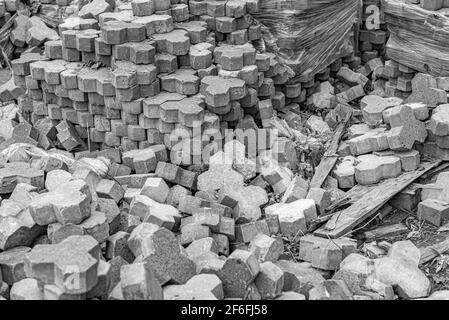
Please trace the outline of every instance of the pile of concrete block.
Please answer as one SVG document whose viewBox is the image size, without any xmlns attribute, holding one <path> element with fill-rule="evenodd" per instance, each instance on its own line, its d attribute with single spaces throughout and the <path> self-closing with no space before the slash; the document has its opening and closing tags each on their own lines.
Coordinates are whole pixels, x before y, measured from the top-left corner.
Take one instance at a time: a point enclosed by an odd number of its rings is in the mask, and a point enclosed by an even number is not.
<svg viewBox="0 0 449 320">
<path fill-rule="evenodd" d="M 329 108 L 340 103 L 346 104 L 363 96 L 367 79 L 353 81 L 353 74 L 343 69 L 360 67 L 360 59 L 352 53 L 316 74 L 294 80 L 289 69 L 278 62 L 274 53 L 257 53 L 250 43 L 261 38 L 260 26 L 254 23 L 251 13 L 257 11 L 257 1 L 248 1 L 235 4 L 183 3 L 164 4 L 157 8 L 126 4 L 115 8 L 96 0 L 91 13 L 88 6 L 80 11 L 79 18 L 69 18 L 59 26 L 61 40 L 49 41 L 45 46 L 45 55 L 27 54 L 12 62 L 15 82 L 27 88 L 27 95 L 20 97 L 19 104 L 33 124 L 44 118 L 50 118 L 56 124 L 62 120 L 72 122 L 81 140 L 90 140 L 91 148 L 114 147 L 120 146 L 127 150 L 169 141 L 168 133 L 196 136 L 205 131 L 211 136 L 220 128 L 254 128 L 254 121 L 265 128 L 270 128 L 274 110 L 283 118 L 292 123 L 298 119 L 299 104 L 307 103 Z M 346 84 L 337 89 L 329 89 L 329 82 L 337 78 L 346 79 Z M 168 111 L 180 105 L 186 109 L 179 113 Z M 215 92 L 217 84 L 221 86 L 222 78 L 227 79 L 224 87 Z M 325 102 L 336 96 L 335 103 Z M 198 129 L 197 121 L 205 123 Z M 165 143 L 171 150 L 173 143 Z M 154 105 L 165 105 L 160 110 Z M 162 26 L 154 27 L 160 20 Z"/>
<path fill-rule="evenodd" d="M 261 209 L 269 200 L 264 187 L 243 184 L 243 175 L 232 167 L 239 162 L 222 162 L 223 158 L 233 156 L 229 148 L 214 157 L 208 171 L 201 173 L 187 170 L 166 161 L 167 156 L 165 146 L 155 145 L 143 150 L 134 150 L 121 154 L 115 148 L 85 155 L 106 165 L 109 171 L 102 176 L 87 158 L 66 162 L 60 156 L 69 154 L 58 151 L 28 163 L 25 155 L 17 155 L 8 161 L 1 170 L 1 195 L 7 197 L 0 204 L 0 271 L 0 297 L 13 300 L 113 299 L 119 300 L 178 299 L 221 299 L 225 298 L 254 299 L 315 299 L 312 289 L 325 281 L 320 270 L 335 270 L 338 258 L 340 263 L 346 253 L 353 252 L 354 244 L 350 242 L 343 244 L 345 253 L 323 243 L 318 250 L 320 258 L 306 263 L 298 263 L 280 259 L 284 251 L 281 235 L 291 236 L 301 230 L 305 215 L 309 219 L 316 214 L 315 201 L 320 193 L 309 191 L 303 181 L 297 180 L 296 188 L 305 187 L 304 199 L 294 201 L 295 191 L 283 206 L 264 216 Z M 302 248 L 305 255 L 316 246 Z M 220 178 L 214 177 L 220 170 L 226 173 Z M 250 165 L 236 167 L 248 172 Z M 233 142 L 229 146 L 242 147 L 241 143 Z"/>
<path fill-rule="evenodd" d="M 59 39 L 59 36 L 55 28 L 63 18 L 74 14 L 78 9 L 78 2 L 73 4 L 69 1 L 44 0 L 39 3 L 38 11 L 32 4 L 18 0 L 5 0 L 0 2 L 0 27 L 2 27 L 2 37 L 3 55 L 2 59 L 3 67 L 9 67 L 9 61 L 20 57 L 21 53 L 28 52 L 42 53 L 43 49 L 43 45 L 46 41 Z M 24 83 L 19 81 L 15 85 L 25 87 Z M 15 95 L 13 99 L 18 99 Z M 4 96 L 0 99 L 4 101 Z M 4 60 L 6 56 L 8 61 Z"/>
<path fill-rule="evenodd" d="M 22 98 L 25 93 L 25 89 L 24 88 L 20 86 L 15 84 L 15 83 L 12 77 L 11 79 L 10 79 L 0 86 L 0 99 L 2 103 L 14 102 Z"/>
<path fill-rule="evenodd" d="M 429 294 L 430 282 L 418 267 L 420 251 L 408 241 L 385 245 L 366 244 L 373 259 L 359 255 L 356 241 L 350 238 L 326 239 L 309 233 L 336 198 L 357 184 L 368 186 L 419 168 L 422 154 L 432 154 L 425 150 L 438 147 L 437 158 L 448 156 L 445 138 L 449 136 L 447 94 L 449 80 L 420 74 L 391 60 L 382 62 L 382 33 L 362 30 L 367 38 L 360 43 L 366 50 L 360 58 L 354 52 L 337 60 L 319 73 L 292 79 L 288 69 L 272 53 L 260 53 L 255 42 L 261 38 L 261 29 L 251 16 L 259 8 L 256 0 L 205 1 L 135 0 L 117 7 L 111 1 L 95 0 L 81 7 L 77 17 L 71 17 L 59 25 L 60 39 L 46 39 L 38 44 L 44 47 L 44 53 L 26 52 L 12 62 L 16 90 L 26 89 L 26 94 L 16 91 L 23 120 L 15 110 L 2 110 L 0 151 L 4 149 L 0 161 L 0 299 L 22 300 L 105 299 L 115 300 L 184 299 L 379 300 L 424 298 Z M 304 145 L 332 139 L 333 129 L 343 122 L 349 122 L 347 139 L 337 149 L 341 158 L 323 184 L 313 187 L 305 177 L 297 151 Z M 389 202 L 398 206 L 417 204 L 418 218 L 438 226 L 448 222 L 447 175 L 441 172 L 434 183 L 405 190 Z M 314 105 L 323 116 L 312 115 L 306 120 L 299 115 L 300 104 Z M 278 116 L 290 127 L 281 137 L 273 135 L 281 126 Z M 11 146 L 17 142 L 32 145 L 21 148 Z M 46 152 L 28 152 L 37 146 Z M 360 110 L 351 107 L 360 101 Z M 366 95 L 372 83 L 374 92 Z"/>
<path fill-rule="evenodd" d="M 352 188 L 355 184 L 368 185 L 377 183 L 384 179 L 397 177 L 404 171 L 414 171 L 419 167 L 420 161 L 420 153 L 416 150 L 401 152 L 375 152 L 372 154 L 361 155 L 357 157 L 349 156 L 344 157 L 336 167 L 333 172 L 334 176 L 337 180 L 340 188 L 345 189 Z"/>
<path fill-rule="evenodd" d="M 393 60 L 387 60 L 385 63 L 384 75 L 389 79 L 385 84 L 385 92 L 387 96 L 398 97 L 404 99 L 409 98 L 412 94 L 413 88 L 412 81 L 416 74 L 416 70 L 408 67 Z"/>
<path fill-rule="evenodd" d="M 375 58 L 368 61 L 356 71 L 366 76 L 372 75 L 372 83 L 373 91 L 370 93 L 376 95 L 390 97 L 395 97 L 412 102 L 421 101 L 414 98 L 413 95 L 414 88 L 413 81 L 417 73 L 417 71 L 398 62 L 391 59 L 383 61 L 381 58 Z"/>
<path fill-rule="evenodd" d="M 367 95 L 361 101 L 362 115 L 364 122 L 359 124 L 355 124 L 348 128 L 348 139 L 340 144 L 338 152 L 343 158 L 334 170 L 334 176 L 338 181 L 341 188 L 351 188 L 358 183 L 363 185 L 376 183 L 386 178 L 398 177 L 402 171 L 415 171 L 420 165 L 420 153 L 416 149 L 421 144 L 425 142 L 428 136 L 425 122 L 429 117 L 429 108 L 427 104 L 421 103 L 406 103 L 400 98 L 384 98 L 374 95 Z"/>
<path fill-rule="evenodd" d="M 448 42 L 440 39 L 445 39 L 447 30 L 443 29 L 439 29 L 438 25 L 447 24 L 449 17 L 449 4 L 445 1 L 440 0 L 406 1 L 389 0 L 382 2 L 382 14 L 390 31 L 390 35 L 386 47 L 386 55 L 391 59 L 420 72 L 427 73 L 437 76 L 446 76 L 448 72 L 449 60 L 445 52 L 447 52 Z M 437 30 L 439 41 L 435 36 L 435 30 Z M 408 34 L 407 41 L 402 35 Z M 436 16 L 438 18 L 433 21 Z"/>
<path fill-rule="evenodd" d="M 49 118 L 65 140 L 56 142 L 70 151 L 85 147 L 89 139 L 91 149 L 120 147 L 124 150 L 143 149 L 151 145 L 164 143 L 170 150 L 174 148 L 179 153 L 196 139 L 203 146 L 211 142 L 204 135 L 215 136 L 221 128 L 256 128 L 256 121 L 269 130 L 274 108 L 282 108 L 285 104 L 284 94 L 275 92 L 276 79 L 283 77 L 285 71 L 272 54 L 257 53 L 250 42 L 260 38 L 260 26 L 254 25 L 251 13 L 257 10 L 257 1 L 212 2 L 170 3 L 170 1 L 129 3 L 113 10 L 105 1 L 97 0 L 81 9 L 79 17 L 66 19 L 59 27 L 61 39 L 45 42 L 45 55 L 27 53 L 12 62 L 15 80 L 26 85 L 27 94 L 19 99 L 20 106 L 34 124 Z M 56 126 L 62 122 L 68 128 L 63 135 Z M 186 136 L 190 136 L 190 143 L 183 142 L 183 149 L 177 141 Z M 184 151 L 181 163 L 187 164 L 188 152 Z M 300 86 L 294 88 L 292 95 L 300 95 Z M 64 143 L 69 138 L 75 143 Z"/>
</svg>

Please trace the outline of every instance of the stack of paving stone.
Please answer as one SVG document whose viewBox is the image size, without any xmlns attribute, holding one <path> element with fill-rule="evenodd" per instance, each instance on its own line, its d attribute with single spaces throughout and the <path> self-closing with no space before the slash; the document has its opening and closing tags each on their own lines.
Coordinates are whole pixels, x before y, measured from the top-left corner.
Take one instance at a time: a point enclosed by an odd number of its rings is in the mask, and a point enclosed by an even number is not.
<svg viewBox="0 0 449 320">
<path fill-rule="evenodd" d="M 3 55 L 10 60 L 17 58 L 24 52 L 42 52 L 43 43 L 48 40 L 55 40 L 60 38 L 54 29 L 56 24 L 48 20 L 49 12 L 59 11 L 60 7 L 55 4 L 55 0 L 46 0 L 39 2 L 39 10 L 36 12 L 37 7 L 33 3 L 17 0 L 0 1 L 0 27 L 2 27 L 2 33 L 0 36 L 3 49 Z M 16 83 L 16 85 L 25 87 L 25 83 Z M 3 60 L 4 66 L 8 66 L 7 62 Z"/>
<path fill-rule="evenodd" d="M 393 60 L 386 60 L 385 62 L 380 58 L 375 58 L 370 60 L 355 71 L 368 77 L 372 74 L 372 86 L 374 90 L 371 93 L 376 95 L 390 97 L 395 97 L 407 100 L 412 95 L 413 89 L 412 81 L 416 75 L 417 71 Z"/>
<path fill-rule="evenodd" d="M 40 53 L 43 46 L 46 41 L 60 39 L 58 33 L 47 25 L 40 17 L 36 16 L 29 17 L 23 13 L 30 10 L 23 10 L 25 5 L 19 1 L 2 1 L 0 4 L 0 15 L 1 17 L 0 26 L 7 22 L 9 27 L 5 26 L 1 37 L 1 41 L 3 48 L 3 54 L 11 60 L 23 54 L 35 52 Z M 12 100 L 17 100 L 24 92 L 26 88 L 25 78 L 19 75 L 14 75 L 10 80 L 0 86 L 0 100 L 4 102 Z M 12 13 L 15 19 L 10 21 Z M 17 11 L 16 15 L 13 14 Z"/>
<path fill-rule="evenodd" d="M 59 141 L 69 152 L 86 144 L 81 142 L 90 139 L 91 148 L 122 146 L 125 151 L 144 147 L 154 144 L 170 141 L 169 133 L 181 130 L 192 137 L 207 130 L 212 134 L 221 127 L 234 127 L 243 119 L 247 120 L 242 126 L 255 126 L 254 121 L 260 118 L 263 126 L 268 128 L 273 114 L 273 107 L 283 107 L 286 99 L 282 93 L 275 93 L 275 80 L 284 76 L 284 70 L 272 54 L 258 54 L 249 42 L 260 38 L 260 28 L 252 23 L 251 13 L 257 10 L 257 1 L 191 1 L 189 5 L 167 1 L 136 1 L 120 7 L 114 12 L 109 4 L 101 0 L 96 0 L 80 9 L 80 18 L 68 18 L 59 27 L 61 40 L 45 42 L 45 56 L 28 52 L 12 62 L 16 82 L 26 83 L 27 95 L 20 99 L 19 104 L 22 110 L 29 113 L 33 124 L 47 117 L 56 125 L 61 122 L 70 132 L 70 142 Z M 301 94 L 301 87 L 294 86 L 291 90 L 295 96 Z M 203 127 L 196 131 L 201 121 Z M 95 67 L 85 66 L 94 63 Z M 274 97 L 273 105 L 269 100 Z"/>
<path fill-rule="evenodd" d="M 448 108 L 448 95 L 449 89 L 447 77 L 434 77 L 428 74 L 422 73 L 416 73 L 411 82 L 412 91 L 406 100 L 411 105 L 426 105 L 432 108 L 430 120 L 426 124 L 428 136 L 425 142 L 416 145 L 417 149 L 422 153 L 440 159 L 445 160 L 449 159 L 449 146 L 446 140 L 449 133 L 446 129 L 448 118 L 447 112 Z"/>
<path fill-rule="evenodd" d="M 338 59 L 321 73 L 317 74 L 311 83 L 312 87 L 307 89 L 306 93 L 307 97 L 307 104 L 327 112 L 326 120 L 330 127 L 334 127 L 343 119 L 347 116 L 351 116 L 353 108 L 349 107 L 350 103 L 361 98 L 366 94 L 365 91 L 368 87 L 370 82 L 368 77 L 372 72 L 365 68 L 362 72 L 360 65 L 360 58 L 356 56 L 352 53 L 342 59 Z"/>
<path fill-rule="evenodd" d="M 359 9 L 359 2 L 327 0 L 316 3 L 307 3 L 299 1 L 281 1 L 260 0 L 260 11 L 254 15 L 261 24 L 264 30 L 263 34 L 264 44 L 271 52 L 275 52 L 286 66 L 294 72 L 289 76 L 285 73 L 275 81 L 277 91 L 281 91 L 289 98 L 300 100 L 292 102 L 297 103 L 305 102 L 304 92 L 300 95 L 287 94 L 288 89 L 283 86 L 301 85 L 307 92 L 308 97 L 319 87 L 320 77 L 328 78 L 329 66 L 338 59 L 345 57 L 353 52 L 353 28 Z M 315 34 L 327 35 L 320 38 Z"/>
<path fill-rule="evenodd" d="M 438 27 L 447 24 L 449 20 L 449 5 L 446 1 L 440 0 L 412 0 L 408 1 L 390 0 L 382 1 L 382 13 L 389 30 L 390 34 L 386 47 L 386 53 L 387 57 L 409 67 L 425 73 L 429 73 L 435 76 L 445 76 L 449 71 L 449 56 L 446 54 L 449 44 L 446 40 L 448 31 L 444 28 Z"/>
<path fill-rule="evenodd" d="M 386 24 L 381 13 L 381 0 L 364 0 L 362 10 L 362 21 L 358 39 L 359 43 L 358 46 L 361 56 L 362 62 L 365 63 L 377 57 L 384 57 L 386 49 L 386 44 L 389 34 Z"/>
<path fill-rule="evenodd" d="M 275 109 L 282 118 L 292 123 L 298 119 L 299 104 L 313 104 L 319 108 L 332 108 L 340 103 L 347 104 L 363 96 L 369 79 L 354 79 L 358 76 L 352 72 L 360 67 L 361 61 L 353 52 L 314 75 L 310 74 L 294 80 L 289 69 L 279 63 L 273 53 L 257 53 L 250 42 L 260 39 L 260 25 L 254 24 L 251 14 L 257 11 L 257 1 L 203 2 L 190 1 L 188 6 L 181 3 L 155 8 L 136 3 L 133 11 L 129 4 L 114 8 L 102 0 L 80 9 L 80 18 L 69 18 L 59 26 L 62 41 L 49 41 L 45 48 L 45 56 L 27 53 L 12 63 L 16 82 L 27 86 L 27 95 L 21 97 L 19 103 L 23 112 L 28 113 L 32 124 L 47 116 L 56 124 L 62 120 L 72 122 L 81 141 L 89 139 L 94 148 L 122 146 L 127 150 L 165 141 L 174 128 L 187 130 L 191 136 L 195 124 L 185 124 L 184 115 L 169 115 L 165 109 L 180 104 L 193 113 L 187 122 L 206 121 L 203 130 L 220 127 L 254 127 L 253 120 L 264 127 L 269 127 Z M 52 75 L 42 74 L 42 70 L 55 68 L 53 83 L 45 80 Z M 328 85 L 338 79 L 345 84 L 335 89 Z M 216 85 L 223 87 L 223 92 L 214 92 Z M 95 69 L 77 62 L 90 65 L 95 62 Z M 154 105 L 165 105 L 160 111 Z M 336 103 L 328 103 L 337 95 Z M 201 114 L 194 114 L 200 108 L 204 110 Z M 216 101 L 211 102 L 211 91 Z M 154 21 L 159 22 L 156 31 Z M 76 79 L 69 76 L 76 73 Z"/>
<path fill-rule="evenodd" d="M 384 75 L 389 79 L 385 84 L 385 91 L 386 95 L 392 97 L 396 97 L 406 99 L 412 94 L 412 81 L 416 74 L 416 70 L 408 67 L 393 60 L 387 60 L 385 63 Z"/>
<path fill-rule="evenodd" d="M 383 98 L 373 95 L 367 95 L 361 101 L 361 106 L 364 123 L 352 125 L 348 130 L 348 139 L 340 145 L 339 154 L 344 157 L 334 170 L 334 176 L 338 181 L 340 188 L 345 189 L 351 188 L 356 184 L 367 185 L 376 183 L 386 178 L 396 177 L 400 175 L 402 171 L 412 171 L 418 168 L 420 161 L 420 153 L 414 149 L 417 145 L 426 141 L 427 134 L 425 121 L 429 118 L 429 108 L 427 104 L 421 103 L 405 103 L 401 98 Z"/>
</svg>

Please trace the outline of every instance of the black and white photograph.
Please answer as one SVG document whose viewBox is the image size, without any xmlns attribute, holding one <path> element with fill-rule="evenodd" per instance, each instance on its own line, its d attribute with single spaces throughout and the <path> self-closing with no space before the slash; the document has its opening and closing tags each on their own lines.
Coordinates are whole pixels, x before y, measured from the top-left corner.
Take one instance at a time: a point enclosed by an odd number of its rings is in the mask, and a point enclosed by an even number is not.
<svg viewBox="0 0 449 320">
<path fill-rule="evenodd" d="M 8 308 L 27 311 L 14 300 L 91 300 L 66 310 L 81 311 L 89 302 L 104 310 L 137 310 L 137 304 L 149 314 L 161 311 L 166 319 L 277 319 L 283 312 L 296 314 L 310 305 L 312 312 L 349 313 L 353 305 L 364 305 L 359 317 L 376 310 L 374 302 L 413 300 L 449 300 L 449 0 L 0 0 L 0 301 L 0 312 Z M 335 309 L 308 300 L 352 301 L 351 306 L 337 305 Z"/>
</svg>

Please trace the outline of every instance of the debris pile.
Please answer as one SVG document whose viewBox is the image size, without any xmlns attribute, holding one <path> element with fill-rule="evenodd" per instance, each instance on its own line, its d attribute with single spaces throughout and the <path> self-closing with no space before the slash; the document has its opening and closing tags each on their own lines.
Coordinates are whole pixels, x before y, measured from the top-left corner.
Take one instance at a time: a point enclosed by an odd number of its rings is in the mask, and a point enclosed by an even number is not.
<svg viewBox="0 0 449 320">
<path fill-rule="evenodd" d="M 387 45 L 387 54 L 389 58 L 417 71 L 431 74 L 433 76 L 447 76 L 449 69 L 447 49 L 448 47 L 447 37 L 448 31 L 446 27 L 449 19 L 448 10 L 449 5 L 444 1 L 432 1 L 428 0 L 416 1 L 410 1 L 386 0 L 382 2 L 382 10 L 384 14 L 384 18 L 390 31 L 390 35 Z"/>
</svg>

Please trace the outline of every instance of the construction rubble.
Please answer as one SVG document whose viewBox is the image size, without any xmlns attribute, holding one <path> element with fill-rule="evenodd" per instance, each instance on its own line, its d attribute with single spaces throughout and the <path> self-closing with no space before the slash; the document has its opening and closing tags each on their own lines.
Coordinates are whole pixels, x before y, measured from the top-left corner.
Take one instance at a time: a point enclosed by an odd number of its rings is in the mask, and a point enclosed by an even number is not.
<svg viewBox="0 0 449 320">
<path fill-rule="evenodd" d="M 429 44 L 445 37 L 444 27 L 431 34 L 430 28 L 449 24 L 447 1 L 367 1 L 326 0 L 327 4 L 301 4 L 291 8 L 293 1 L 239 0 L 102 0 L 82 1 L 48 0 L 24 14 L 22 1 L 0 1 L 0 21 L 10 36 L 1 41 L 2 60 L 13 75 L 0 86 L 0 300 L 403 300 L 449 300 L 449 70 L 440 65 L 447 54 L 442 42 L 421 53 L 399 35 L 417 36 L 413 26 Z M 377 29 L 370 28 L 371 6 L 384 10 Z M 417 12 L 412 27 L 399 22 L 402 12 Z M 437 17 L 422 28 L 419 22 L 431 16 Z M 63 11 L 57 20 L 43 13 Z"/>
</svg>

